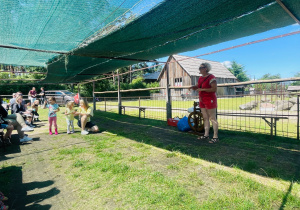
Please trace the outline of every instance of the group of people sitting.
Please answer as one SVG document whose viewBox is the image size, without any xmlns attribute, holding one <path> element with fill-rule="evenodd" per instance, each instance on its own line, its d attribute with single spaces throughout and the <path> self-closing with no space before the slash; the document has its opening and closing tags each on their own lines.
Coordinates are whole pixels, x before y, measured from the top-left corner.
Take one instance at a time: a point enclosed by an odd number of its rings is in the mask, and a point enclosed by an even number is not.
<svg viewBox="0 0 300 210">
<path fill-rule="evenodd" d="M 16 129 L 20 138 L 20 142 L 25 142 L 33 140 L 24 133 L 25 132 L 33 131 L 35 126 L 33 125 L 33 121 L 38 119 L 39 100 L 31 98 L 31 102 L 27 104 L 23 98 L 22 92 L 18 92 L 13 94 L 13 97 L 7 107 L 11 109 L 11 114 L 8 113 L 8 108 L 6 110 L 2 105 L 2 98 L 0 98 L 0 123 L 1 129 L 6 129 L 6 132 L 3 138 L 5 144 L 11 144 L 11 137 L 12 131 Z M 90 120 L 93 115 L 93 110 L 88 104 L 87 99 L 80 99 L 80 106 L 78 110 L 74 110 L 74 102 L 70 102 L 66 105 L 66 109 L 64 113 L 67 121 L 67 134 L 74 133 L 74 123 L 73 125 L 74 116 L 80 116 L 77 124 L 81 129 L 81 134 L 84 135 L 88 134 L 90 131 L 95 132 L 99 130 L 97 126 Z M 60 110 L 58 105 L 56 103 L 55 97 L 51 97 L 47 100 L 44 100 L 43 107 L 49 109 L 48 119 L 49 123 L 49 134 L 52 135 L 52 125 L 54 125 L 55 130 L 54 134 L 58 135 L 57 124 L 57 114 Z"/>
<path fill-rule="evenodd" d="M 28 137 L 29 136 L 23 133 L 26 132 L 33 131 L 34 124 L 33 126 L 32 122 L 33 116 L 37 113 L 38 101 L 32 104 L 26 104 L 26 103 L 23 99 L 22 91 L 21 93 L 20 91 L 14 94 L 13 93 L 13 97 L 10 101 L 10 102 L 6 108 L 6 110 L 2 105 L 2 98 L 0 98 L 0 108 L 1 122 L 2 120 L 1 127 L 2 129 L 6 129 L 7 131 L 4 136 L 4 141 L 8 144 L 12 143 L 11 142 L 11 134 L 14 129 L 16 129 L 18 133 L 21 142 L 31 141 L 33 139 Z M 7 113 L 9 108 L 11 109 L 11 114 Z M 33 108 L 28 108 L 30 107 L 35 107 Z"/>
</svg>

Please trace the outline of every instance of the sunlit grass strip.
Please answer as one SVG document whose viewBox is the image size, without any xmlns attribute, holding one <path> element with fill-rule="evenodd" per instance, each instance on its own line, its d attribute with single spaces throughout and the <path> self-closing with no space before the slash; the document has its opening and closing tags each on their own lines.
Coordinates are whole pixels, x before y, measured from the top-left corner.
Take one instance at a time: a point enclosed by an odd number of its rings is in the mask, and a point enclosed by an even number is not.
<svg viewBox="0 0 300 210">
<path fill-rule="evenodd" d="M 170 152 L 141 143 L 136 143 L 119 135 L 115 136 L 105 134 L 100 137 L 86 137 L 92 147 L 82 149 L 76 146 L 66 149 L 62 149 L 54 156 L 53 161 L 69 161 L 69 167 L 65 169 L 70 181 L 75 184 L 80 195 L 80 200 L 73 206 L 78 209 L 82 205 L 91 208 L 98 206 L 105 208 L 114 207 L 114 208 L 155 209 L 222 209 L 226 208 L 235 209 L 266 209 L 279 208 L 285 199 L 284 207 L 289 209 L 296 208 L 300 205 L 300 198 L 295 195 L 295 190 L 299 189 L 299 183 L 294 183 L 294 190 L 289 194 L 276 188 L 276 186 L 267 186 L 260 183 L 238 169 L 232 169 L 183 155 L 179 152 Z M 92 201 L 90 197 L 98 197 Z M 152 162 L 158 158 L 159 162 Z"/>
</svg>

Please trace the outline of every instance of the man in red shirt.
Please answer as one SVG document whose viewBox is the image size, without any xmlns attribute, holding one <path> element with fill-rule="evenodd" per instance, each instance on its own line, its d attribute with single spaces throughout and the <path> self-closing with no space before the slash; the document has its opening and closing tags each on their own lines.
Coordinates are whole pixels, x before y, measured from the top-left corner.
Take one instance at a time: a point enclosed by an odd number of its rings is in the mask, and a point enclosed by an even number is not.
<svg viewBox="0 0 300 210">
<path fill-rule="evenodd" d="M 30 90 L 28 94 L 28 98 L 29 98 L 31 102 L 31 106 L 33 104 L 36 99 L 37 93 L 35 87 L 33 87 L 32 90 Z"/>
<path fill-rule="evenodd" d="M 191 89 L 199 91 L 199 104 L 203 118 L 204 122 L 204 127 L 205 131 L 204 136 L 201 136 L 200 139 L 209 139 L 209 135 L 210 123 L 209 121 L 211 121 L 213 126 L 214 132 L 213 138 L 208 142 L 211 143 L 215 143 L 219 141 L 218 134 L 218 123 L 216 117 L 217 99 L 216 95 L 217 87 L 216 77 L 208 72 L 211 70 L 211 65 L 206 62 L 201 64 L 199 68 L 201 76 L 200 77 L 198 81 L 198 85 L 193 86 L 189 88 L 189 90 Z"/>
</svg>

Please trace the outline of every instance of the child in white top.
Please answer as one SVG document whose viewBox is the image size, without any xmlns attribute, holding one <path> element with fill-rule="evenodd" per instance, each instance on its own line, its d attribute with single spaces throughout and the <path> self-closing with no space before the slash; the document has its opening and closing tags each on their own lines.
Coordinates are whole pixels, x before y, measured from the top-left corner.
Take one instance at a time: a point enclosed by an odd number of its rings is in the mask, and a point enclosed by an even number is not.
<svg viewBox="0 0 300 210">
<path fill-rule="evenodd" d="M 66 114 L 67 130 L 67 134 L 73 133 L 75 132 L 74 129 L 74 122 L 73 124 L 75 111 L 74 108 L 74 103 L 73 101 L 69 101 L 66 105 L 65 116 Z M 72 131 L 70 131 L 70 128 L 72 128 Z"/>
</svg>

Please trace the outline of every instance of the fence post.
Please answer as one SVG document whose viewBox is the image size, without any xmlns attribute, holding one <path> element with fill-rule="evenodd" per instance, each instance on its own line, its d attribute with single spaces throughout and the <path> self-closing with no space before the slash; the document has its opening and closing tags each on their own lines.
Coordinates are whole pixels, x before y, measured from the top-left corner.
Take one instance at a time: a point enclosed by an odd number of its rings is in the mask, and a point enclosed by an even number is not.
<svg viewBox="0 0 300 210">
<path fill-rule="evenodd" d="M 118 82 L 118 112 L 121 116 L 122 113 L 122 109 L 121 108 L 122 104 L 121 99 L 120 84 L 120 79 L 119 70 L 117 70 Z"/>
<path fill-rule="evenodd" d="M 169 63 L 166 63 L 166 84 L 167 82 L 166 87 L 166 109 L 167 119 L 170 118 L 172 118 L 172 111 L 171 96 L 169 80 Z"/>
<path fill-rule="evenodd" d="M 297 140 L 299 140 L 299 125 L 300 127 L 299 122 L 299 116 L 300 118 L 299 113 L 299 97 L 300 95 L 297 95 Z"/>
<path fill-rule="evenodd" d="M 95 92 L 95 82 L 93 82 L 93 108 L 94 112 L 96 109 L 96 105 Z"/>
<path fill-rule="evenodd" d="M 106 97 L 104 97 L 105 107 L 105 113 L 106 111 Z"/>
<path fill-rule="evenodd" d="M 78 104 L 80 104 L 80 84 L 78 82 Z"/>
</svg>

